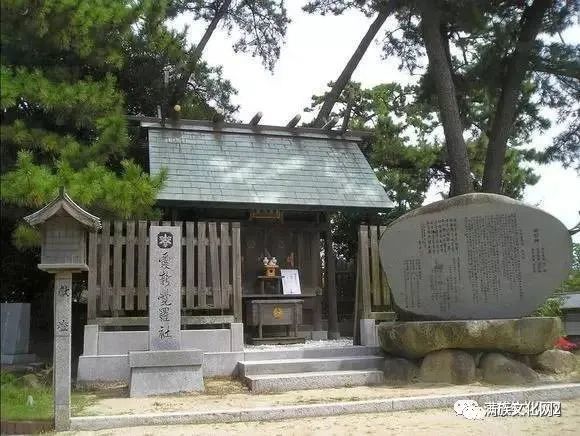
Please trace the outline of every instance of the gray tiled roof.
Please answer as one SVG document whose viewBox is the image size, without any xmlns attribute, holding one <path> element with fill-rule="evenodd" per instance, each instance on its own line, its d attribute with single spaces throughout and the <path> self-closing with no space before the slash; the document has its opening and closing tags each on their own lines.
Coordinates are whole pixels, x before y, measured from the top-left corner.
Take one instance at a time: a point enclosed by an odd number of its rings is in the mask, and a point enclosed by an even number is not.
<svg viewBox="0 0 580 436">
<path fill-rule="evenodd" d="M 393 206 L 383 188 L 354 140 L 276 135 L 253 134 L 149 128 L 149 149 L 150 173 L 157 174 L 163 166 L 169 172 L 166 184 L 158 196 L 159 201 L 179 201 L 195 203 L 205 202 L 307 208 L 363 208 L 384 209 Z"/>
</svg>

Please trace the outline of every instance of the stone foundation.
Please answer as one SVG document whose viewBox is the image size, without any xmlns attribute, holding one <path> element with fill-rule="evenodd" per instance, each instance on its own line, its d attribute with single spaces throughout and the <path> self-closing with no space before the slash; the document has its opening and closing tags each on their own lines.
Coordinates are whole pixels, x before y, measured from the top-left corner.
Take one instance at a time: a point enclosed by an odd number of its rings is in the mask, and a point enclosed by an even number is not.
<svg viewBox="0 0 580 436">
<path fill-rule="evenodd" d="M 397 384 L 412 380 L 414 374 L 408 368 L 418 368 L 419 375 L 418 379 L 424 382 L 439 382 L 455 384 L 466 384 L 480 380 L 486 383 L 502 385 L 518 385 L 534 383 L 540 381 L 540 374 L 535 370 L 548 374 L 567 375 L 576 370 L 577 358 L 571 352 L 552 349 L 561 332 L 561 325 L 558 318 L 524 318 L 522 319 L 406 322 L 391 324 L 381 324 L 378 329 L 378 333 L 382 349 L 390 355 L 398 357 L 387 357 L 385 367 L 385 379 Z"/>
<path fill-rule="evenodd" d="M 537 354 L 552 348 L 557 340 L 562 334 L 562 327 L 559 318 L 541 317 L 532 317 L 517 319 L 467 320 L 406 322 L 394 323 L 383 323 L 378 326 L 378 333 L 380 344 L 385 352 L 413 359 L 422 357 L 433 351 L 448 349 L 463 349 L 484 351 L 499 351 L 520 354 Z"/>
<path fill-rule="evenodd" d="M 203 376 L 202 372 L 203 354 L 200 350 L 155 350 L 157 351 L 129 352 L 130 380 L 130 397 L 138 397 L 183 392 L 200 391 L 204 390 Z"/>
</svg>

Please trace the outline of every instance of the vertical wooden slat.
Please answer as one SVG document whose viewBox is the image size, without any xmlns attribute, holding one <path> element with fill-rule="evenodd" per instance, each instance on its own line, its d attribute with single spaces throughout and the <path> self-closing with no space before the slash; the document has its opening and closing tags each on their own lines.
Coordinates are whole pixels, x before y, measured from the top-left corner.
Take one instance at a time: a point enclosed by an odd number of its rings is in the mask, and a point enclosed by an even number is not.
<svg viewBox="0 0 580 436">
<path fill-rule="evenodd" d="M 322 272 L 321 265 L 321 256 L 320 233 L 317 231 L 311 234 L 310 244 L 310 248 L 311 266 L 310 264 L 311 283 L 317 288 L 321 287 L 322 282 L 321 277 Z"/>
<path fill-rule="evenodd" d="M 381 287 L 382 301 L 383 299 L 382 305 L 386 306 L 386 310 L 392 310 L 391 303 L 391 292 L 384 269 L 381 265 L 380 271 L 381 269 Z M 379 226 L 379 239 L 383 234 L 386 229 L 386 226 Z M 380 263 L 380 256 L 379 258 L 379 265 Z"/>
<path fill-rule="evenodd" d="M 306 254 L 306 250 L 303 232 L 298 230 L 296 235 L 297 241 L 297 260 L 295 268 L 296 268 L 300 271 L 305 271 L 306 267 L 305 261 L 307 256 Z"/>
<path fill-rule="evenodd" d="M 381 293 L 380 276 L 379 253 L 378 241 L 377 226 L 372 224 L 370 227 L 370 241 L 371 255 L 370 259 L 371 263 L 371 282 L 372 296 L 371 305 L 377 305 L 377 306 L 382 304 Z"/>
<path fill-rule="evenodd" d="M 220 277 L 219 252 L 217 233 L 217 224 L 214 222 L 210 222 L 208 226 L 209 228 L 210 263 L 211 277 L 211 283 L 213 299 L 213 305 L 217 308 L 221 307 L 221 281 Z"/>
<path fill-rule="evenodd" d="M 100 287 L 100 306 L 101 310 L 109 310 L 110 281 L 109 273 L 110 251 L 110 221 L 103 221 L 102 225 L 101 242 L 101 264 Z"/>
<path fill-rule="evenodd" d="M 229 263 L 230 250 L 229 223 L 223 221 L 220 226 L 220 266 L 221 288 L 221 303 L 220 307 L 224 309 L 229 308 L 230 294 L 230 261 Z"/>
<path fill-rule="evenodd" d="M 125 310 L 134 310 L 135 283 L 134 279 L 135 267 L 135 221 L 127 221 L 126 226 L 126 246 L 125 269 Z"/>
<path fill-rule="evenodd" d="M 165 226 L 171 226 L 172 224 L 172 222 L 170 221 L 162 221 L 162 224 L 160 225 Z"/>
<path fill-rule="evenodd" d="M 368 226 L 362 224 L 359 228 L 359 245 L 360 267 L 361 280 L 360 282 L 362 298 L 362 307 L 363 317 L 366 317 L 371 311 L 371 297 L 370 282 L 369 259 L 369 243 Z"/>
<path fill-rule="evenodd" d="M 185 285 L 184 278 L 186 273 L 184 265 L 185 252 L 184 248 L 185 244 L 185 240 L 184 233 L 181 221 L 173 221 L 173 226 L 179 227 L 180 230 L 181 238 L 179 242 L 180 246 L 181 253 L 181 265 L 182 269 L 181 272 L 181 276 L 179 280 L 179 284 L 181 293 L 180 304 L 181 302 L 181 308 L 184 309 L 185 301 L 184 297 L 185 295 Z"/>
<path fill-rule="evenodd" d="M 310 250 L 311 264 L 310 266 L 311 282 L 315 292 L 317 288 L 320 288 L 322 283 L 321 277 L 322 269 L 321 271 L 320 244 L 320 234 L 318 231 L 312 232 L 310 242 Z M 313 311 L 312 315 L 313 319 L 313 328 L 316 332 L 322 330 L 322 300 L 321 295 L 318 295 L 312 299 L 313 303 Z"/>
<path fill-rule="evenodd" d="M 236 322 L 242 322 L 242 297 L 241 274 L 241 252 L 240 229 L 240 222 L 232 223 L 232 252 L 233 274 L 232 280 L 233 286 L 233 301 L 234 317 Z"/>
<path fill-rule="evenodd" d="M 138 242 L 137 273 L 137 306 L 138 310 L 147 310 L 147 304 L 147 272 L 147 221 L 138 221 Z"/>
<path fill-rule="evenodd" d="M 356 259 L 356 278 L 355 291 L 354 314 L 353 337 L 353 345 L 360 345 L 360 330 L 359 332 L 360 324 L 360 313 L 361 291 L 361 276 L 360 253 L 360 246 L 359 249 L 359 253 Z"/>
<path fill-rule="evenodd" d="M 195 305 L 195 237 L 194 230 L 195 226 L 194 222 L 186 222 L 186 261 L 185 265 L 186 271 L 186 309 L 193 309 Z"/>
<path fill-rule="evenodd" d="M 198 222 L 198 234 L 197 238 L 198 242 L 198 254 L 197 258 L 198 262 L 198 281 L 197 285 L 198 291 L 198 303 L 199 307 L 204 308 L 206 307 L 206 240 L 206 222 Z"/>
<path fill-rule="evenodd" d="M 89 233 L 89 244 L 88 259 L 89 263 L 87 299 L 87 319 L 90 321 L 95 319 L 97 314 L 97 276 L 98 272 L 97 251 L 97 232 L 93 231 Z"/>
<path fill-rule="evenodd" d="M 326 277 L 327 281 L 326 285 L 328 309 L 328 335 L 329 339 L 337 339 L 340 337 L 338 325 L 337 295 L 336 282 L 336 260 L 333 248 L 332 234 L 330 229 L 331 227 L 331 220 L 330 215 L 327 215 L 327 229 L 325 233 L 326 244 L 325 248 L 326 260 Z"/>
<path fill-rule="evenodd" d="M 113 296 L 111 305 L 113 310 L 122 310 L 122 297 L 123 293 L 122 288 L 122 243 L 123 221 L 116 220 L 114 223 L 113 256 Z"/>
</svg>

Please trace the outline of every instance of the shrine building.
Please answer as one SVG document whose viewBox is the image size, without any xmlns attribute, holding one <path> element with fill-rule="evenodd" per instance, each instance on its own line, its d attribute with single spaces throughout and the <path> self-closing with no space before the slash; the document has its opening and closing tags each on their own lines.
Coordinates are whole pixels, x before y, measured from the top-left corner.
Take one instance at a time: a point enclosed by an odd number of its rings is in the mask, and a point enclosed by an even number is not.
<svg viewBox="0 0 580 436">
<path fill-rule="evenodd" d="M 354 212 L 367 224 L 375 223 L 377 214 L 386 212 L 393 205 L 360 148 L 368 137 L 366 133 L 318 128 L 295 127 L 292 122 L 285 127 L 260 125 L 254 118 L 249 124 L 182 120 L 173 123 L 141 116 L 138 120 L 143 135 L 149 174 L 165 173 L 165 182 L 157 198 L 162 220 L 103 221 L 102 230 L 89 235 L 88 260 L 87 323 L 84 336 L 84 350 L 79 362 L 78 381 L 127 380 L 129 369 L 126 359 L 129 351 L 146 350 L 148 345 L 148 230 L 150 225 L 172 225 L 181 227 L 182 265 L 181 290 L 181 346 L 204 350 L 204 375 L 232 375 L 246 344 L 284 344 L 341 337 L 338 311 L 355 313 L 355 302 L 337 304 L 336 263 L 330 230 L 332 215 L 338 211 Z M 359 278 L 351 285 L 364 288 L 357 304 L 364 319 L 378 310 L 389 310 L 388 288 L 378 265 L 377 226 L 370 229 L 362 246 L 367 254 L 357 256 Z"/>
</svg>

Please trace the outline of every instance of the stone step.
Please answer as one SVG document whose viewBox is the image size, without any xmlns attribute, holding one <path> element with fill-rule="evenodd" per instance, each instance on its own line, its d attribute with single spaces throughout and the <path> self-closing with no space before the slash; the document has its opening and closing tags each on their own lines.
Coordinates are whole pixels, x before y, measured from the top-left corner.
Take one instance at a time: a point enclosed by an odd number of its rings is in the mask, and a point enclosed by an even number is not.
<svg viewBox="0 0 580 436">
<path fill-rule="evenodd" d="M 313 372 L 355 370 L 380 369 L 382 366 L 384 358 L 380 356 L 338 356 L 340 357 L 322 358 L 312 358 L 284 359 L 253 361 L 238 362 L 239 373 L 243 376 L 274 374 L 299 373 Z"/>
<path fill-rule="evenodd" d="M 284 392 L 294 390 L 301 390 L 344 387 L 371 385 L 383 384 L 383 372 L 378 370 L 352 370 L 350 371 L 331 371 L 283 374 L 251 375 L 245 377 L 244 380 L 253 393 L 265 393 Z"/>
<path fill-rule="evenodd" d="M 246 349 L 244 356 L 244 361 L 278 360 L 283 359 L 318 358 L 327 358 L 345 356 L 381 356 L 382 352 L 380 347 L 368 346 L 353 346 L 331 347 L 314 347 L 310 348 L 302 346 L 303 347 L 289 348 L 282 347 L 274 349 L 260 350 L 250 350 Z"/>
</svg>

